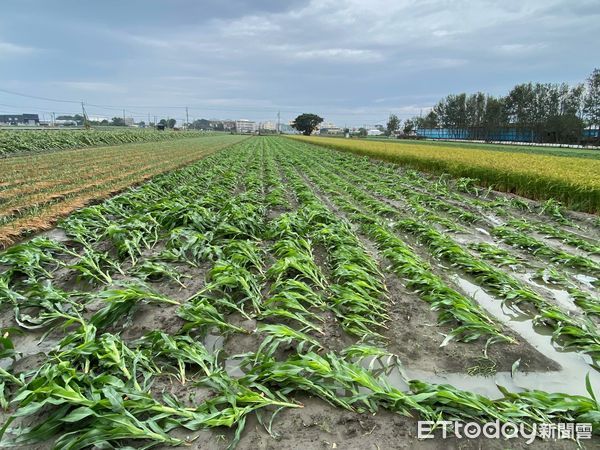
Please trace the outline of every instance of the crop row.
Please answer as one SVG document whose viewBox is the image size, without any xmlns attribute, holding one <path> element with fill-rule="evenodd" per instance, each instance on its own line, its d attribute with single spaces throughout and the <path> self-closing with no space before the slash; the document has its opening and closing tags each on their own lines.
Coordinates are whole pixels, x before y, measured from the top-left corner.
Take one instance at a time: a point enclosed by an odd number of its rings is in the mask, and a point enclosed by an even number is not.
<svg viewBox="0 0 600 450">
<path fill-rule="evenodd" d="M 60 217 L 95 200 L 103 198 L 156 175 L 194 162 L 212 152 L 241 140 L 239 136 L 215 136 L 196 139 L 187 139 L 164 143 L 151 143 L 98 149 L 92 159 L 86 150 L 66 151 L 0 160 L 0 184 L 0 246 L 10 244 L 29 232 L 47 229 Z"/>
<path fill-rule="evenodd" d="M 554 331 L 554 339 L 567 348 L 572 348 L 588 353 L 595 359 L 600 355 L 600 335 L 596 326 L 589 320 L 572 317 L 547 301 L 539 294 L 508 274 L 475 257 L 459 245 L 449 236 L 422 221 L 410 218 L 356 186 L 360 183 L 361 175 L 354 165 L 352 176 L 348 175 L 353 181 L 348 181 L 332 172 L 334 166 L 339 173 L 339 164 L 334 165 L 327 162 L 327 157 L 320 157 L 318 165 L 313 163 L 312 168 L 322 166 L 322 172 L 335 182 L 338 189 L 346 192 L 364 208 L 383 218 L 387 216 L 394 221 L 387 225 L 388 229 L 410 233 L 430 247 L 434 255 L 447 260 L 475 278 L 479 284 L 491 293 L 504 300 L 507 305 L 514 307 L 533 307 L 537 314 L 536 321 L 550 326 Z M 305 148 L 304 152 L 300 153 L 296 156 L 298 164 L 311 165 L 309 161 L 311 148 Z"/>
<path fill-rule="evenodd" d="M 356 227 L 364 226 L 377 242 L 381 253 L 393 260 L 394 270 L 414 280 L 412 286 L 440 311 L 440 321 L 464 321 L 465 328 L 452 337 L 467 340 L 485 337 L 510 341 L 473 301 L 450 289 L 396 232 L 384 216 L 397 210 L 364 194 L 356 202 L 348 182 L 329 173 L 314 149 L 279 138 L 253 138 L 211 155 L 183 169 L 163 175 L 100 204 L 78 210 L 60 223 L 67 240 L 38 237 L 0 253 L 0 302 L 3 316 L 12 315 L 15 326 L 27 333 L 41 333 L 45 340 L 61 335 L 40 366 L 2 369 L 2 405 L 11 417 L 2 429 L 2 445 L 33 445 L 47 439 L 57 448 L 115 447 L 190 444 L 173 432 L 183 429 L 186 435 L 202 429 L 235 428 L 229 436 L 232 447 L 241 439 L 247 417 L 254 413 L 273 435 L 278 411 L 303 407 L 296 397 L 303 392 L 350 411 L 375 413 L 380 409 L 433 420 L 437 418 L 525 423 L 559 421 L 597 422 L 599 408 L 590 386 L 590 397 L 531 391 L 512 393 L 502 389 L 502 398 L 495 400 L 450 386 L 405 379 L 408 389 L 393 384 L 385 372 L 398 369 L 397 357 L 385 349 L 384 332 L 389 323 L 385 276 L 374 256 L 365 247 Z M 2 358 L 20 360 L 20 334 L 4 329 Z M 170 310 L 180 322 L 167 319 L 138 332 L 135 324 L 143 311 L 158 315 Z M 217 333 L 236 349 L 240 342 L 257 340 L 240 354 L 231 354 L 232 346 L 212 350 L 205 339 Z M 327 333 L 338 326 L 346 333 L 342 346 L 333 345 Z M 178 395 L 157 390 L 163 380 L 178 386 Z M 199 388 L 210 393 L 189 403 Z M 443 302 L 447 295 L 456 305 L 457 313 Z M 344 210 L 348 220 L 335 211 L 334 203 Z M 489 327 L 477 329 L 470 321 Z M 373 369 L 376 361 L 385 371 Z"/>
<path fill-rule="evenodd" d="M 454 148 L 428 147 L 421 145 L 399 145 L 359 140 L 347 140 L 310 137 L 294 137 L 304 141 L 406 165 L 428 172 L 448 173 L 455 177 L 466 177 L 474 179 L 485 186 L 493 186 L 494 189 L 513 193 L 534 199 L 543 200 L 550 198 L 561 201 L 570 208 L 593 213 L 600 211 L 600 181 L 597 175 L 600 171 L 600 161 L 576 158 L 566 158 L 541 155 L 496 152 L 483 150 Z"/>
<path fill-rule="evenodd" d="M 558 263 L 562 266 L 549 266 L 555 272 L 561 272 L 561 284 L 571 293 L 578 303 L 585 305 L 586 312 L 596 314 L 592 297 L 577 286 L 580 282 L 574 274 L 564 272 L 570 268 L 591 274 L 594 281 L 594 275 L 598 273 L 598 265 L 594 259 L 596 248 L 592 239 L 582 237 L 583 233 L 595 234 L 594 230 L 579 228 L 574 231 L 567 231 L 559 224 L 551 226 L 534 219 L 527 221 L 522 219 L 512 218 L 500 226 L 490 222 L 487 218 L 485 210 L 481 210 L 470 203 L 468 198 L 448 190 L 445 184 L 431 183 L 435 195 L 419 190 L 423 187 L 422 178 L 411 172 L 404 174 L 395 169 L 361 160 L 347 161 L 350 157 L 338 154 L 335 161 L 330 161 L 336 168 L 336 173 L 342 173 L 354 183 L 379 196 L 411 216 L 419 217 L 423 221 L 436 224 L 443 229 L 467 235 L 471 239 L 485 239 L 491 235 L 500 237 L 499 243 L 508 243 L 527 255 L 515 257 L 503 249 L 484 242 L 472 243 L 471 247 L 479 251 L 486 249 L 482 254 L 504 265 L 509 265 L 513 268 L 518 265 L 527 266 L 532 261 L 544 268 L 548 266 L 548 261 Z M 395 212 L 386 204 L 371 201 L 370 208 L 391 214 Z M 522 232 L 527 230 L 536 232 L 543 236 L 549 236 L 549 240 L 544 241 L 532 237 Z M 574 250 L 567 251 L 556 246 L 558 240 L 572 246 Z M 459 226 L 454 220 L 462 222 L 467 228 Z M 569 227 L 579 227 L 579 223 L 570 223 Z M 557 219 L 565 220 L 563 214 L 558 214 Z M 576 255 L 572 252 L 579 252 L 589 256 Z M 362 173 L 360 177 L 356 176 L 357 170 Z M 597 276 L 593 283 L 598 283 Z M 510 217 L 510 213 L 504 213 Z"/>
<path fill-rule="evenodd" d="M 194 132 L 164 132 L 129 129 L 123 130 L 28 130 L 22 131 L 0 130 L 0 157 L 12 156 L 18 154 L 44 152 L 53 150 L 116 145 L 134 143 L 167 141 L 177 139 L 206 136 L 206 133 Z"/>
</svg>

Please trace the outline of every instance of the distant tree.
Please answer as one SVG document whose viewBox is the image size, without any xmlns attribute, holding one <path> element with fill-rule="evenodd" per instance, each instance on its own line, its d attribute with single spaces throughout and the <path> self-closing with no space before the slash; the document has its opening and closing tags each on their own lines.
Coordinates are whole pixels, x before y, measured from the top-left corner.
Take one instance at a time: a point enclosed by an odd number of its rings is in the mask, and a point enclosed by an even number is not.
<svg viewBox="0 0 600 450">
<path fill-rule="evenodd" d="M 415 122 L 416 127 L 421 128 L 436 128 L 439 126 L 438 117 L 436 113 L 432 110 L 424 117 L 419 117 L 413 118 L 414 124 Z"/>
<path fill-rule="evenodd" d="M 547 141 L 557 143 L 577 143 L 581 138 L 584 127 L 584 123 L 582 119 L 573 114 L 554 115 L 548 119 L 545 125 L 545 129 L 547 136 Z"/>
<path fill-rule="evenodd" d="M 400 121 L 398 117 L 394 114 L 390 114 L 386 127 L 387 135 L 391 135 L 398 130 L 400 125 Z"/>
<path fill-rule="evenodd" d="M 210 120 L 204 119 L 197 119 L 199 120 L 195 120 L 191 125 L 190 128 L 200 130 L 210 130 L 212 129 Z"/>
<path fill-rule="evenodd" d="M 172 119 L 168 119 L 166 123 L 167 127 L 172 129 L 173 128 L 175 127 L 176 123 L 176 119 L 170 118 Z"/>
<path fill-rule="evenodd" d="M 223 123 L 222 122 L 218 122 L 214 127 L 215 131 L 225 131 L 225 127 Z"/>
<path fill-rule="evenodd" d="M 319 124 L 323 122 L 323 118 L 322 118 L 315 114 L 308 113 L 304 113 L 296 117 L 296 119 L 292 122 L 291 126 L 295 129 L 301 132 L 305 135 L 308 136 L 316 129 Z"/>
<path fill-rule="evenodd" d="M 100 123 L 100 125 L 108 125 L 110 124 L 108 120 L 107 119 L 103 119 Z"/>
<path fill-rule="evenodd" d="M 454 95 L 452 94 L 447 96 L 436 104 L 433 109 L 439 120 L 442 127 L 454 129 L 467 126 L 467 104 L 466 106 L 467 97 L 465 93 Z"/>
<path fill-rule="evenodd" d="M 532 83 L 516 85 L 508 94 L 505 101 L 510 123 L 515 125 L 524 127 L 531 126 L 535 123 L 535 116 L 536 94 Z"/>
<path fill-rule="evenodd" d="M 366 137 L 368 134 L 368 132 L 366 128 L 361 127 L 361 128 L 358 129 L 358 135 L 361 137 Z"/>
<path fill-rule="evenodd" d="M 568 143 L 581 141 L 582 127 L 586 124 L 600 124 L 600 69 L 595 68 L 585 84 L 570 85 L 566 83 L 524 83 L 516 85 L 504 96 L 496 97 L 482 93 L 449 95 L 440 100 L 425 118 L 418 117 L 412 119 L 418 129 L 441 127 L 456 131 L 456 136 L 460 138 L 479 139 L 503 139 L 506 135 L 522 139 L 543 142 L 563 142 Z"/>
<path fill-rule="evenodd" d="M 162 119 L 157 123 L 160 125 L 166 126 L 167 125 L 167 121 L 166 119 Z"/>
<path fill-rule="evenodd" d="M 407 135 L 408 135 L 414 130 L 415 126 L 415 122 L 411 119 L 406 119 L 404 122 L 403 133 Z"/>
<path fill-rule="evenodd" d="M 482 134 L 479 138 L 487 140 L 496 134 L 501 128 L 509 125 L 509 113 L 506 107 L 506 99 L 503 97 L 497 98 L 493 96 L 487 96 L 486 98 L 485 109 L 482 124 Z"/>
<path fill-rule="evenodd" d="M 589 123 L 595 125 L 600 125 L 600 69 L 596 68 L 587 80 L 585 100 L 584 101 L 584 113 Z"/>
<path fill-rule="evenodd" d="M 141 121 L 138 123 L 138 127 L 139 126 L 143 128 L 147 125 L 146 124 L 145 121 Z"/>
<path fill-rule="evenodd" d="M 570 114 L 575 115 L 579 117 L 583 117 L 585 104 L 585 84 L 580 83 L 569 89 L 567 85 L 567 91 L 563 95 L 561 99 L 561 103 L 560 110 L 561 114 Z"/>
<path fill-rule="evenodd" d="M 124 126 L 126 125 L 124 119 L 121 117 L 113 117 L 111 120 L 111 125 L 116 126 Z"/>
</svg>

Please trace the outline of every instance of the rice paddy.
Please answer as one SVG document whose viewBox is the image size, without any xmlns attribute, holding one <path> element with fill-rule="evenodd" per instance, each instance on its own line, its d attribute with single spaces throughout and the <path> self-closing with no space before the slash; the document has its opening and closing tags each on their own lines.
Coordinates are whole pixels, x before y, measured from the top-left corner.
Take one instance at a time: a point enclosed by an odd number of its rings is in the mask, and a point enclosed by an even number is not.
<svg viewBox="0 0 600 450">
<path fill-rule="evenodd" d="M 127 147 L 129 171 L 139 171 L 153 178 L 94 205 L 76 205 L 53 229 L 0 251 L 0 408 L 0 447 L 73 449 L 102 448 L 434 448 L 416 438 L 417 419 L 512 423 L 527 427 L 548 423 L 593 424 L 592 439 L 536 440 L 532 448 L 597 446 L 600 427 L 600 296 L 600 225 L 597 216 L 569 211 L 556 200 L 537 202 L 482 188 L 470 178 L 425 175 L 412 168 L 286 138 L 221 136 Z M 78 165 L 76 150 L 43 155 L 32 173 L 23 160 L 21 179 L 39 174 L 39 183 L 48 182 L 63 153 Z M 121 161 L 109 148 L 94 154 L 93 171 Z M 475 440 L 474 449 L 526 445 L 517 438 L 511 441 Z M 442 447 L 464 445 L 464 440 L 438 441 Z M 158 170 L 142 168 L 155 157 Z M 105 177 L 119 173 L 113 165 Z"/>
</svg>

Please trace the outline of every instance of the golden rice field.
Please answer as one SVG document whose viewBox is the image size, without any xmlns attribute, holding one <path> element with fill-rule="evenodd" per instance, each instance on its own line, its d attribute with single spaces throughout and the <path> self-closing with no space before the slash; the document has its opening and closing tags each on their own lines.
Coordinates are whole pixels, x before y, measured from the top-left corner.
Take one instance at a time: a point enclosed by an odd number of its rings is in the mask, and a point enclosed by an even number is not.
<svg viewBox="0 0 600 450">
<path fill-rule="evenodd" d="M 411 166 L 419 170 L 436 173 L 448 173 L 454 176 L 475 178 L 482 186 L 491 186 L 495 189 L 539 200 L 555 199 L 572 209 L 594 213 L 600 212 L 600 160 L 571 157 L 564 157 L 533 154 L 490 151 L 484 149 L 454 146 L 439 146 L 426 143 L 407 143 L 338 139 L 319 137 L 294 136 L 293 138 L 318 145 Z"/>
<path fill-rule="evenodd" d="M 95 200 L 102 199 L 159 174 L 179 168 L 196 161 L 213 152 L 245 139 L 241 136 L 223 135 L 158 142 L 102 147 L 96 148 L 92 153 L 88 148 L 14 157 L 0 160 L 0 248 L 14 242 L 28 233 L 49 228 L 59 218 Z"/>
</svg>

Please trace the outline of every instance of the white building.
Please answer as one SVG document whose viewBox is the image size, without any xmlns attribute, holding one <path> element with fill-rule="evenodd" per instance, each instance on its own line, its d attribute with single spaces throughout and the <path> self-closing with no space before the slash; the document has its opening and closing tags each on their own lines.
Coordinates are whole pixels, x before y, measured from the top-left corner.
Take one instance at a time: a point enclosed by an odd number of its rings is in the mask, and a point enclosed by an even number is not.
<svg viewBox="0 0 600 450">
<path fill-rule="evenodd" d="M 235 124 L 236 132 L 244 134 L 245 133 L 252 133 L 256 132 L 257 128 L 256 122 L 248 120 L 242 119 L 238 120 L 236 120 Z"/>
<path fill-rule="evenodd" d="M 260 123 L 260 128 L 261 130 L 270 131 L 277 131 L 277 125 L 275 122 L 271 121 L 268 121 Z"/>
<path fill-rule="evenodd" d="M 325 135 L 336 135 L 343 134 L 344 130 L 341 128 L 337 126 L 332 122 L 324 122 L 320 124 L 319 125 L 315 131 L 316 131 L 320 134 Z"/>
<path fill-rule="evenodd" d="M 324 129 L 322 128 L 330 129 L 334 129 L 339 128 L 332 122 L 322 122 L 318 127 L 318 129 Z"/>
<path fill-rule="evenodd" d="M 383 133 L 383 132 L 378 129 L 370 129 L 368 130 L 367 131 L 367 135 L 370 136 L 379 136 L 385 133 Z"/>
</svg>

